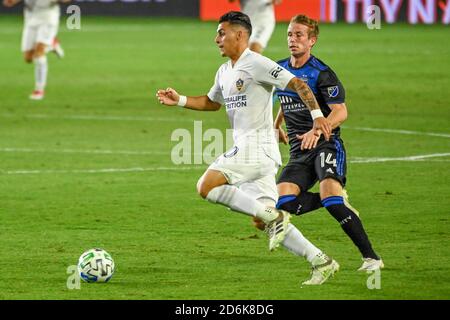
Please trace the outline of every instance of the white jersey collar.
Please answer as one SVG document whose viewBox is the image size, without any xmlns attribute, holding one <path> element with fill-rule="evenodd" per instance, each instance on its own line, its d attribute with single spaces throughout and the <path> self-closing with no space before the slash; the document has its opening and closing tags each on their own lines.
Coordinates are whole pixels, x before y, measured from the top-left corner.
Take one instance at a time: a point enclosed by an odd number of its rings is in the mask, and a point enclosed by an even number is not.
<svg viewBox="0 0 450 320">
<path fill-rule="evenodd" d="M 229 60 L 229 64 L 231 68 L 236 68 L 236 67 L 242 59 L 246 57 L 248 55 L 252 53 L 252 51 L 248 48 L 246 48 L 242 53 L 234 65 L 234 66 L 232 65 L 231 60 Z"/>
</svg>

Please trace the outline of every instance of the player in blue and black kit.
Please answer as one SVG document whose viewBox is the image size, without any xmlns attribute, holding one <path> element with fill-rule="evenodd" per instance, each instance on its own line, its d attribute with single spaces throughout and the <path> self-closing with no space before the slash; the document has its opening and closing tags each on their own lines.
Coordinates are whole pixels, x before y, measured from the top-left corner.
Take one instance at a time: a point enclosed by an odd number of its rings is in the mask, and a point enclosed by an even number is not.
<svg viewBox="0 0 450 320">
<path fill-rule="evenodd" d="M 282 66 L 307 83 L 314 93 L 323 114 L 330 122 L 333 129 L 331 139 L 327 141 L 312 130 L 313 126 L 313 120 L 311 114 L 297 94 L 289 90 L 277 90 L 276 93 L 281 103 L 281 107 L 274 125 L 279 131 L 281 141 L 290 144 L 290 161 L 284 168 L 277 183 L 280 196 L 276 207 L 298 215 L 323 207 L 339 222 L 345 232 L 358 248 L 363 257 L 363 264 L 359 270 L 363 271 L 383 268 L 383 262 L 373 249 L 356 210 L 348 204 L 344 188 L 346 181 L 346 152 L 340 136 L 340 125 L 347 119 L 347 111 L 345 103 L 345 89 L 331 68 L 311 54 L 311 50 L 317 40 L 319 31 L 317 22 L 303 15 L 299 15 L 292 18 L 288 28 L 287 39 L 291 57 L 277 62 Z M 314 193 L 307 191 L 318 181 L 320 181 L 320 193 Z M 281 126 L 284 118 L 286 124 L 287 136 Z"/>
</svg>

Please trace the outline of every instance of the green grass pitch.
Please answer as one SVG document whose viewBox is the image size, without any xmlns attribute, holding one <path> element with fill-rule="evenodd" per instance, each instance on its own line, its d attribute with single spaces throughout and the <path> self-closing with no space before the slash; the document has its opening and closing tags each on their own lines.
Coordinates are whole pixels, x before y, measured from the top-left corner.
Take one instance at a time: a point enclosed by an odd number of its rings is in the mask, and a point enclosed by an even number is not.
<svg viewBox="0 0 450 320">
<path fill-rule="evenodd" d="M 1 16 L 0 25 L 0 299 L 448 299 L 450 290 L 450 186 L 450 99 L 448 27 L 434 26 L 383 25 L 381 30 L 369 30 L 363 25 L 323 25 L 314 53 L 333 67 L 346 87 L 349 116 L 342 133 L 348 154 L 348 188 L 351 202 L 362 213 L 362 220 L 375 248 L 385 261 L 386 267 L 381 274 L 381 289 L 369 290 L 366 285 L 368 274 L 355 272 L 361 263 L 359 253 L 334 220 L 324 209 L 292 220 L 306 236 L 341 264 L 341 272 L 322 286 L 301 288 L 299 284 L 309 276 L 309 264 L 282 249 L 270 254 L 266 237 L 251 226 L 249 218 L 203 201 L 196 193 L 195 184 L 207 165 L 174 166 L 169 155 L 176 142 L 171 141 L 171 133 L 179 127 L 193 131 L 193 120 L 203 120 L 203 130 L 214 128 L 225 130 L 228 126 L 224 111 L 204 113 L 165 107 L 158 104 L 155 95 L 156 89 L 171 86 L 188 95 L 204 95 L 212 84 L 216 70 L 223 61 L 214 43 L 216 24 L 190 20 L 156 19 L 83 18 L 81 30 L 68 31 L 62 21 L 60 37 L 67 54 L 63 61 L 50 54 L 47 97 L 41 102 L 27 100 L 33 86 L 33 67 L 24 63 L 20 51 L 22 18 Z M 74 265 L 82 252 L 92 247 L 103 247 L 114 257 L 118 269 L 107 285 L 82 283 L 80 290 L 66 288 L 68 266 Z M 279 24 L 265 53 L 275 60 L 287 57 L 285 24 Z M 280 148 L 286 161 L 287 147 Z"/>
</svg>

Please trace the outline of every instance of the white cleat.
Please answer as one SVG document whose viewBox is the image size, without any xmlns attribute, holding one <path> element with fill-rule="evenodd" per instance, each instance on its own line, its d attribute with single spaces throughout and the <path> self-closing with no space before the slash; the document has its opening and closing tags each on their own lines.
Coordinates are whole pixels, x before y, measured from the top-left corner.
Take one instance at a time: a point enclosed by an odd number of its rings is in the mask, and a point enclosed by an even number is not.
<svg viewBox="0 0 450 320">
<path fill-rule="evenodd" d="M 324 264 L 318 265 L 312 267 L 311 276 L 312 277 L 308 280 L 303 282 L 302 285 L 320 285 L 329 279 L 329 278 L 334 276 L 334 274 L 338 272 L 340 267 L 338 263 L 334 259 L 328 258 L 328 260 Z"/>
<path fill-rule="evenodd" d="M 342 196 L 344 201 L 344 205 L 351 210 L 359 217 L 360 215 L 359 211 L 354 208 L 349 202 L 349 197 L 347 191 L 344 189 L 342 189 Z"/>
<path fill-rule="evenodd" d="M 63 49 L 60 44 L 59 40 L 56 38 L 55 37 L 53 41 L 52 48 L 53 52 L 57 55 L 57 57 L 61 59 L 63 58 L 65 54 Z"/>
<path fill-rule="evenodd" d="M 32 100 L 42 100 L 44 97 L 44 91 L 40 90 L 34 90 L 30 96 L 28 97 Z"/>
<path fill-rule="evenodd" d="M 378 260 L 370 258 L 363 258 L 363 262 L 362 266 L 357 270 L 360 271 L 372 271 L 379 270 L 383 268 L 384 268 L 384 264 L 382 260 L 383 259 Z"/>
<path fill-rule="evenodd" d="M 290 219 L 290 213 L 283 210 L 276 210 L 279 212 L 279 216 L 274 220 L 267 224 L 267 230 L 269 237 L 269 250 L 272 251 L 276 249 L 282 242 L 284 240 Z"/>
</svg>

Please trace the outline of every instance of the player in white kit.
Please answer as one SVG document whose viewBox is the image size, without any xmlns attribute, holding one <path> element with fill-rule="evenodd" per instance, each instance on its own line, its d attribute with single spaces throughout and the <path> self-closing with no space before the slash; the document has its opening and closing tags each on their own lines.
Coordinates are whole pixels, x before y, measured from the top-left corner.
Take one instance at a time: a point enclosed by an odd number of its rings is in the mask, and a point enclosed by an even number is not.
<svg viewBox="0 0 450 320">
<path fill-rule="evenodd" d="M 207 95 L 193 97 L 180 95 L 173 89 L 158 90 L 157 96 L 160 103 L 172 106 L 176 105 L 199 111 L 216 111 L 224 104 L 233 131 L 234 147 L 216 159 L 199 180 L 197 186 L 198 193 L 210 202 L 222 204 L 233 210 L 257 218 L 265 223 L 269 238 L 269 249 L 273 250 L 281 244 L 295 254 L 306 258 L 313 266 L 313 277 L 303 284 L 321 284 L 338 270 L 339 265 L 306 239 L 296 227 L 289 222 L 290 216 L 287 212 L 273 208 L 278 198 L 275 176 L 281 164 L 281 159 L 273 126 L 272 103 L 272 95 L 274 87 L 291 89 L 305 99 L 314 119 L 314 126 L 317 130 L 323 130 L 327 139 L 331 133 L 329 123 L 322 115 L 312 92 L 306 84 L 273 61 L 248 49 L 248 43 L 252 28 L 249 17 L 241 12 L 231 11 L 220 18 L 217 34 L 215 41 L 222 55 L 230 59 L 217 70 L 214 84 Z"/>
<path fill-rule="evenodd" d="M 275 28 L 276 21 L 275 18 L 274 5 L 280 4 L 283 0 L 240 0 L 241 11 L 249 16 L 251 21 L 253 31 L 249 41 L 249 48 L 253 51 L 260 53 L 266 48 L 268 43 Z M 231 2 L 235 2 L 238 0 L 228 0 Z"/>
<path fill-rule="evenodd" d="M 35 100 L 40 100 L 44 98 L 45 88 L 47 82 L 48 66 L 46 53 L 53 50 L 59 57 L 63 57 L 64 53 L 56 37 L 58 30 L 60 14 L 59 2 L 68 2 L 71 0 L 24 0 L 24 27 L 22 36 L 21 49 L 24 54 L 24 58 L 27 63 L 34 63 L 35 69 L 35 88 L 29 98 Z M 6 7 L 12 7 L 22 0 L 4 0 L 3 3 Z"/>
</svg>

